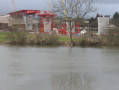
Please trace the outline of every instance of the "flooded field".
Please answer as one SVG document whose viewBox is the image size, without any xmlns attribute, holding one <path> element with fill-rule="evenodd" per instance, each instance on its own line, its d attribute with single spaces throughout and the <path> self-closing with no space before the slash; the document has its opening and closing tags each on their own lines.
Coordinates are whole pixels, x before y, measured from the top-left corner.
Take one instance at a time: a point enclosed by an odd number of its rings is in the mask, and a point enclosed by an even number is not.
<svg viewBox="0 0 119 90">
<path fill-rule="evenodd" d="M 66 47 L 37 47 L 20 47 L 16 46 L 0 45 L 0 90 L 119 90 L 119 49 L 93 48 L 86 48 L 72 47 L 74 48 Z"/>
</svg>

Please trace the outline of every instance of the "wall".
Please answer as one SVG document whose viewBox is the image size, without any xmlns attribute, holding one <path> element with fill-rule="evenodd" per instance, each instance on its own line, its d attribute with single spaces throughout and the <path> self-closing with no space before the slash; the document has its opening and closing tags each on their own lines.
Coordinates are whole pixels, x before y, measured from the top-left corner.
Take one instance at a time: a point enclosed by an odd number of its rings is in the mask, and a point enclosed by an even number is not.
<svg viewBox="0 0 119 90">
<path fill-rule="evenodd" d="M 98 32 L 99 36 L 101 34 L 107 34 L 108 33 L 109 23 L 110 18 L 108 17 L 98 17 Z"/>
</svg>

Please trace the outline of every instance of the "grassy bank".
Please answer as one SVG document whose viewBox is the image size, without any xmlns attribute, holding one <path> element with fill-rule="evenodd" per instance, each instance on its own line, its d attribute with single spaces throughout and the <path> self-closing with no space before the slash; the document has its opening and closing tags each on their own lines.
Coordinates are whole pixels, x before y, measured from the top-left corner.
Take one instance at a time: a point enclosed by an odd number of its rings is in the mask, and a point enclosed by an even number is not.
<svg viewBox="0 0 119 90">
<path fill-rule="evenodd" d="M 69 36 L 54 35 L 44 34 L 33 34 L 25 32 L 14 32 L 16 33 L 12 32 L 0 32 L 0 43 L 15 44 L 17 44 L 22 45 L 20 44 L 24 45 L 22 44 L 27 45 L 70 45 L 70 40 Z M 81 38 L 75 36 L 74 38 L 73 36 L 73 40 L 75 44 L 80 42 L 81 40 Z"/>
<path fill-rule="evenodd" d="M 6 32 L 0 32 L 0 43 L 9 43 L 9 40 L 8 35 L 12 34 L 14 33 Z"/>
<path fill-rule="evenodd" d="M 14 44 L 14 45 L 18 44 L 16 45 L 66 45 L 70 46 L 70 40 L 69 36 L 54 35 L 44 34 L 34 34 L 23 32 L 0 32 L 0 43 Z M 73 36 L 73 45 L 75 46 L 90 47 L 97 47 L 108 46 L 115 47 L 119 46 L 119 38 L 116 36 L 115 35 L 111 36 L 110 35 L 106 36 L 99 36 L 91 34 L 87 35 L 79 36 Z"/>
</svg>

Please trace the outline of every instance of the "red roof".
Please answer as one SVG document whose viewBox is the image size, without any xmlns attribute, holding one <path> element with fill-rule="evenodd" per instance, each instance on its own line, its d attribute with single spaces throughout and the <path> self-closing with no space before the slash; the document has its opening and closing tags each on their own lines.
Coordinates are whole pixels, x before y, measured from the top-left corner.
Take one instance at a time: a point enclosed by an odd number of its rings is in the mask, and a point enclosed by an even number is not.
<svg viewBox="0 0 119 90">
<path fill-rule="evenodd" d="M 38 13 L 42 12 L 39 10 L 19 10 L 21 11 L 17 11 L 15 12 L 9 13 L 11 16 L 16 15 L 29 14 L 27 15 Z"/>
<path fill-rule="evenodd" d="M 57 15 L 49 11 L 45 11 L 35 10 L 21 10 L 19 11 L 14 12 L 10 13 L 9 12 L 10 16 L 12 16 L 25 14 L 29 15 L 39 13 L 37 14 L 41 17 L 53 17 L 57 16 Z"/>
</svg>

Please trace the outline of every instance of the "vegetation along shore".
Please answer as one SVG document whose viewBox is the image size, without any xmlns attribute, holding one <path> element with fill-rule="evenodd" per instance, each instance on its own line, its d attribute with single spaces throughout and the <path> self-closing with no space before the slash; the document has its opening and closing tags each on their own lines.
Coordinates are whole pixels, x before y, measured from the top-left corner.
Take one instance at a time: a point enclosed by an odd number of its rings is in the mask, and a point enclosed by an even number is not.
<svg viewBox="0 0 119 90">
<path fill-rule="evenodd" d="M 72 41 L 73 39 L 73 45 L 71 45 L 71 41 L 69 36 L 59 35 L 51 34 L 53 35 L 46 34 L 34 33 L 34 34 L 26 32 L 0 32 L 0 43 L 3 44 L 21 45 L 55 45 L 70 46 L 79 46 L 86 47 L 84 46 L 88 47 L 86 46 L 95 47 L 100 47 L 105 46 L 116 47 L 114 46 L 118 47 L 119 45 L 119 36 L 117 35 L 112 34 L 112 32 L 108 35 L 101 35 L 99 36 L 91 32 L 89 34 L 89 32 L 83 35 L 77 35 L 75 36 L 74 34 Z"/>
</svg>

